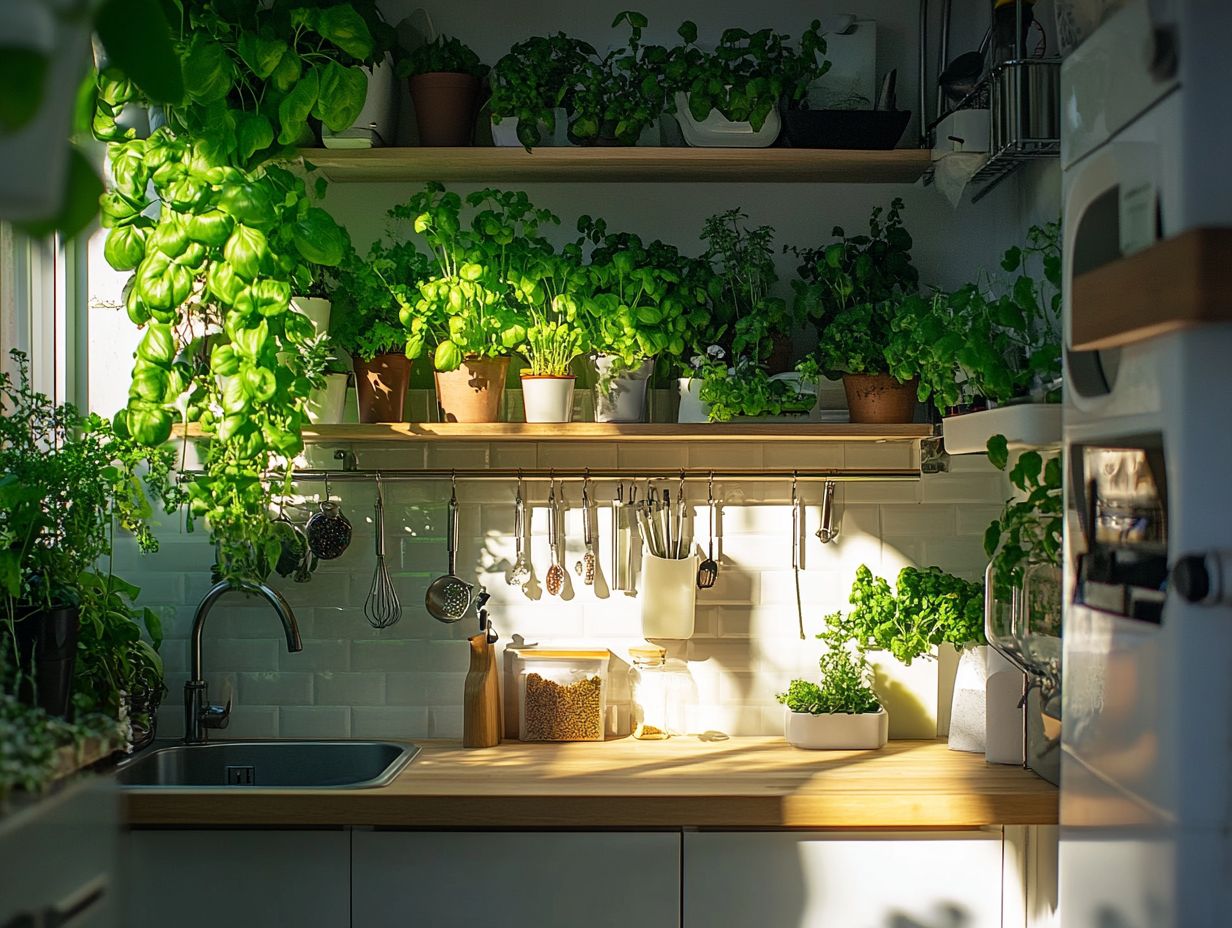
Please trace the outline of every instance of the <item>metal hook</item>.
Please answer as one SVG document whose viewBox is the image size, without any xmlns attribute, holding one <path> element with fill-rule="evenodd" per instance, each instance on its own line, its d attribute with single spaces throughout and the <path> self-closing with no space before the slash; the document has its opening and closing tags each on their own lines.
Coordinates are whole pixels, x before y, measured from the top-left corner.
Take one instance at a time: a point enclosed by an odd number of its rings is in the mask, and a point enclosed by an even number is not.
<svg viewBox="0 0 1232 928">
<path fill-rule="evenodd" d="M 331 493 L 329 478 L 328 474 L 326 474 L 324 480 L 324 484 L 325 498 L 323 502 L 327 503 L 331 501 L 332 494 Z"/>
<path fill-rule="evenodd" d="M 451 504 L 456 505 L 457 501 L 456 492 L 456 471 L 451 470 Z"/>
<path fill-rule="evenodd" d="M 375 472 L 375 481 L 377 496 L 378 506 L 383 509 L 384 508 L 383 487 L 382 478 L 379 470 Z"/>
<path fill-rule="evenodd" d="M 710 470 L 708 478 L 707 491 L 708 503 L 713 505 L 714 499 L 713 493 L 714 481 L 714 472 Z"/>
</svg>

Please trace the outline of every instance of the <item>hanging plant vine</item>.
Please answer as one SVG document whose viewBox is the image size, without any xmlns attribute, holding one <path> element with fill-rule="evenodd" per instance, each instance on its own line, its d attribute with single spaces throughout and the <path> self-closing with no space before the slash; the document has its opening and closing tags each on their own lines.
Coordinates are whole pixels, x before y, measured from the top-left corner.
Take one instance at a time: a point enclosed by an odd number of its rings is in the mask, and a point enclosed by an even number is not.
<svg viewBox="0 0 1232 928">
<path fill-rule="evenodd" d="M 102 199 L 102 224 L 108 229 L 104 254 L 113 269 L 133 272 L 124 290 L 127 315 L 144 333 L 137 348 L 127 406 L 115 419 L 115 429 L 150 447 L 167 442 L 174 422 L 199 423 L 209 440 L 201 473 L 187 485 L 189 523 L 204 517 L 218 552 L 217 574 L 227 578 L 262 579 L 277 559 L 279 545 L 269 517 L 274 472 L 289 485 L 291 460 L 301 451 L 306 399 L 321 379 L 328 353 L 310 320 L 291 306 L 292 293 L 310 285 L 315 267 L 336 267 L 348 246 L 347 234 L 314 200 L 324 193 L 324 179 L 317 179 L 311 195 L 303 176 L 280 164 L 298 158 L 296 144 L 313 136 L 319 124 L 338 132 L 350 126 L 364 105 L 368 78 L 362 66 L 383 59 L 393 34 L 377 15 L 373 0 L 304 7 L 277 0 L 266 6 L 217 0 L 183 0 L 172 29 L 186 87 L 185 99 L 164 107 L 165 123 L 143 140 L 116 123 L 123 107 L 146 103 L 136 85 L 118 69 L 98 72 L 94 132 L 109 145 L 112 184 Z"/>
</svg>

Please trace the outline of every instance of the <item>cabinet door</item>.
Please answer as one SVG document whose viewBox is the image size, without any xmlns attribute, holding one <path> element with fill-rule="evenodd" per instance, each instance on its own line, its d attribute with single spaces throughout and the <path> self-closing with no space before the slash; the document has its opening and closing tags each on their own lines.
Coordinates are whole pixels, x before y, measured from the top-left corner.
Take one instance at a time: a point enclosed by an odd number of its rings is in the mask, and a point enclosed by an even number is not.
<svg viewBox="0 0 1232 928">
<path fill-rule="evenodd" d="M 124 928 L 216 928 L 227 925 L 272 928 L 346 928 L 349 924 L 349 834 L 343 831 L 138 830 L 129 833 L 125 869 L 127 917 Z"/>
<path fill-rule="evenodd" d="M 1002 842 L 1000 833 L 975 832 L 931 835 L 908 834 L 758 833 L 689 833 L 684 836 L 684 928 L 967 928 L 1001 928 L 1002 870 Z"/>
<path fill-rule="evenodd" d="M 505 928 L 631 928 L 680 928 L 680 835 L 676 833 L 512 833 L 356 831 L 353 835 L 352 911 L 354 928 L 407 928 L 413 926 L 456 928 L 490 925 Z"/>
</svg>

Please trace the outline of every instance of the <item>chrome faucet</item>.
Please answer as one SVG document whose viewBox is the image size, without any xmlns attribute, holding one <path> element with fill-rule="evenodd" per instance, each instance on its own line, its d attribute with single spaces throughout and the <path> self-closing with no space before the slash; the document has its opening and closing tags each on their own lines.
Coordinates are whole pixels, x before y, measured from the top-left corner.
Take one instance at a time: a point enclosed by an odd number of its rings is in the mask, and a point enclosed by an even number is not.
<svg viewBox="0 0 1232 928">
<path fill-rule="evenodd" d="M 199 604 L 195 614 L 191 639 L 191 676 L 185 685 L 185 744 L 201 744 L 206 742 L 208 729 L 224 729 L 228 726 L 231 707 L 230 698 L 225 706 L 210 704 L 208 698 L 208 685 L 202 675 L 202 637 L 205 620 L 218 599 L 229 591 L 260 595 L 272 606 L 284 628 L 288 652 L 298 652 L 303 649 L 298 627 L 293 611 L 282 595 L 265 584 L 261 584 L 224 580 L 214 585 Z"/>
</svg>

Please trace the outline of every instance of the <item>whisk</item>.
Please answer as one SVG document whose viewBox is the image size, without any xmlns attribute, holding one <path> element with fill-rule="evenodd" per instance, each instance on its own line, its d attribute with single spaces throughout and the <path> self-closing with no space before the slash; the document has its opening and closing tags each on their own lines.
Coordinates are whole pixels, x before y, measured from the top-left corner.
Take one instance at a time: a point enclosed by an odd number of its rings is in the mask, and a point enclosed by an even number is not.
<svg viewBox="0 0 1232 928">
<path fill-rule="evenodd" d="M 383 489 L 379 472 L 375 479 L 377 494 L 375 506 L 376 566 L 371 587 L 364 605 L 364 615 L 373 627 L 379 629 L 387 628 L 398 622 L 401 616 L 402 607 L 385 560 L 384 520 L 383 513 Z"/>
</svg>

